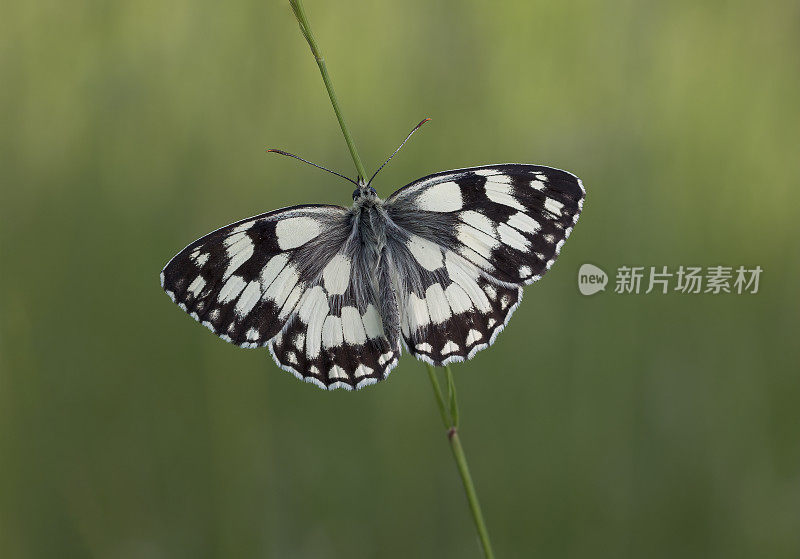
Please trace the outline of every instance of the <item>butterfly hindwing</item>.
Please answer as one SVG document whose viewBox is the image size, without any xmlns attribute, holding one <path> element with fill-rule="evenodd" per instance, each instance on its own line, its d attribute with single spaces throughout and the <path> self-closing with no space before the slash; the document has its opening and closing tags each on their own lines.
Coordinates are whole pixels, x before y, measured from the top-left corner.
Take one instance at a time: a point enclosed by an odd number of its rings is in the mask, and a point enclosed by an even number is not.
<svg viewBox="0 0 800 559">
<path fill-rule="evenodd" d="M 270 351 L 280 366 L 302 379 L 324 388 L 360 388 L 385 379 L 400 357 L 399 337 L 389 338 L 379 311 L 378 300 L 372 287 L 358 285 L 365 279 L 360 274 L 359 261 L 352 252 L 346 250 L 329 261 L 317 283 L 305 292 L 298 304 L 297 311 L 283 329 L 269 344 Z"/>
<path fill-rule="evenodd" d="M 389 218 L 397 227 L 397 236 L 389 243 L 397 264 L 404 341 L 412 355 L 437 365 L 462 360 L 491 344 L 521 300 L 523 286 L 537 280 L 551 267 L 580 214 L 585 192 L 579 179 L 567 172 L 540 166 L 512 164 L 487 166 L 439 173 L 411 183 L 388 198 L 385 205 Z"/>
<path fill-rule="evenodd" d="M 434 365 L 440 365 L 471 358 L 476 352 L 489 346 L 503 328 L 522 299 L 522 287 L 503 285 L 490 281 L 480 269 L 452 251 L 441 249 L 442 266 L 433 270 L 422 269 L 419 274 L 409 273 L 398 278 L 398 290 L 401 294 L 401 322 L 403 339 L 410 353 Z"/>
</svg>

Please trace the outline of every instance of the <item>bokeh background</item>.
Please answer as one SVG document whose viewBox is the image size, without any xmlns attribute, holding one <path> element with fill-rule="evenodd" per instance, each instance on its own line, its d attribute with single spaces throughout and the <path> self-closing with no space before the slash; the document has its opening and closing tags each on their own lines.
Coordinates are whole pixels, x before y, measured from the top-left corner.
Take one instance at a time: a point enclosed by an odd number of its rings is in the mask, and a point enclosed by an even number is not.
<svg viewBox="0 0 800 559">
<path fill-rule="evenodd" d="M 543 163 L 571 170 L 583 177 L 589 195 L 583 216 L 554 269 L 533 287 L 494 348 L 455 368 L 462 413 L 462 435 L 498 557 L 601 558 L 786 558 L 800 555 L 799 205 L 800 201 L 800 11 L 796 2 L 549 2 L 307 1 L 306 7 L 366 166 L 373 169 L 423 116 L 433 117 L 375 183 L 383 195 L 420 176 L 443 169 L 505 161 Z M 36 1 L 4 4 L 0 37 L 0 557 L 17 558 L 480 557 L 478 544 L 423 365 L 406 356 L 387 381 L 358 393 L 326 393 L 279 370 L 263 350 L 244 351 L 218 340 L 177 309 L 159 288 L 158 271 L 183 245 L 224 224 L 277 207 L 308 202 L 350 204 L 351 185 L 295 161 L 265 154 L 264 147 L 280 147 L 350 174 L 353 168 L 315 65 L 285 2 Z M 611 272 L 621 265 L 760 265 L 764 270 L 758 295 L 579 295 L 575 276 L 585 261 Z"/>
</svg>

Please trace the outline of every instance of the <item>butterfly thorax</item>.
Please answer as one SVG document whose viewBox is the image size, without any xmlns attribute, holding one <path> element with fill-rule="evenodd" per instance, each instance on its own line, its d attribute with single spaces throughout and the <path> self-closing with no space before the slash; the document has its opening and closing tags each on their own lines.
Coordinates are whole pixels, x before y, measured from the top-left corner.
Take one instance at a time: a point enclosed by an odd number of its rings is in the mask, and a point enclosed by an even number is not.
<svg viewBox="0 0 800 559">
<path fill-rule="evenodd" d="M 386 223 L 387 217 L 382 200 L 378 197 L 373 189 L 369 188 L 369 191 L 354 197 L 354 204 L 350 210 L 354 223 L 357 235 L 365 247 L 376 256 L 380 253 L 386 243 Z"/>
<path fill-rule="evenodd" d="M 375 189 L 365 184 L 360 183 L 358 188 L 353 193 L 354 202 L 350 212 L 353 216 L 358 235 L 363 243 L 370 247 L 376 257 L 386 244 L 386 213 L 383 207 L 384 201 L 378 197 Z"/>
</svg>

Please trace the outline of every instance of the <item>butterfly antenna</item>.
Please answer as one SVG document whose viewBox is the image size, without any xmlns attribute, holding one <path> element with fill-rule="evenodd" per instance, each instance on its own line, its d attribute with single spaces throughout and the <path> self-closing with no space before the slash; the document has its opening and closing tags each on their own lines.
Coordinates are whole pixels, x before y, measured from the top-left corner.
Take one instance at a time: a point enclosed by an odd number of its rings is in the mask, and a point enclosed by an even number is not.
<svg viewBox="0 0 800 559">
<path fill-rule="evenodd" d="M 378 169 L 372 176 L 367 184 L 368 187 L 376 176 L 383 168 L 400 150 L 404 145 L 418 129 L 422 127 L 425 123 L 431 120 L 431 118 L 426 118 L 415 126 L 401 144 Z"/>
<path fill-rule="evenodd" d="M 339 173 L 326 168 L 322 166 L 309 161 L 291 153 L 282 150 L 276 149 L 267 149 L 267 152 L 272 153 L 276 153 L 282 155 L 291 157 L 318 168 L 340 177 L 352 183 L 357 186 L 359 186 L 357 182 Z"/>
</svg>

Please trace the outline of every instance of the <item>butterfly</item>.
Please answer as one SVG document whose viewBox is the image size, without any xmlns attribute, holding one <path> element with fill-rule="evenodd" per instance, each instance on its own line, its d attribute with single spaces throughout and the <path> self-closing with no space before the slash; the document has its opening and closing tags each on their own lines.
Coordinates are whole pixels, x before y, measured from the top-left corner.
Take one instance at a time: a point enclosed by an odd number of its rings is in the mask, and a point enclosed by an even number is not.
<svg viewBox="0 0 800 559">
<path fill-rule="evenodd" d="M 531 164 L 495 164 L 440 172 L 418 179 L 382 199 L 369 184 L 403 145 L 404 141 L 368 181 L 355 181 L 331 171 L 355 184 L 352 207 L 312 204 L 279 209 L 227 225 L 191 243 L 170 260 L 161 273 L 161 286 L 178 306 L 225 341 L 247 348 L 267 347 L 278 365 L 297 377 L 325 389 L 358 389 L 385 379 L 398 362 L 402 346 L 414 357 L 436 366 L 469 359 L 492 344 L 522 300 L 522 287 L 540 279 L 551 267 L 580 216 L 586 192 L 577 176 L 559 169 Z M 270 150 L 301 159 L 285 151 Z"/>
</svg>

